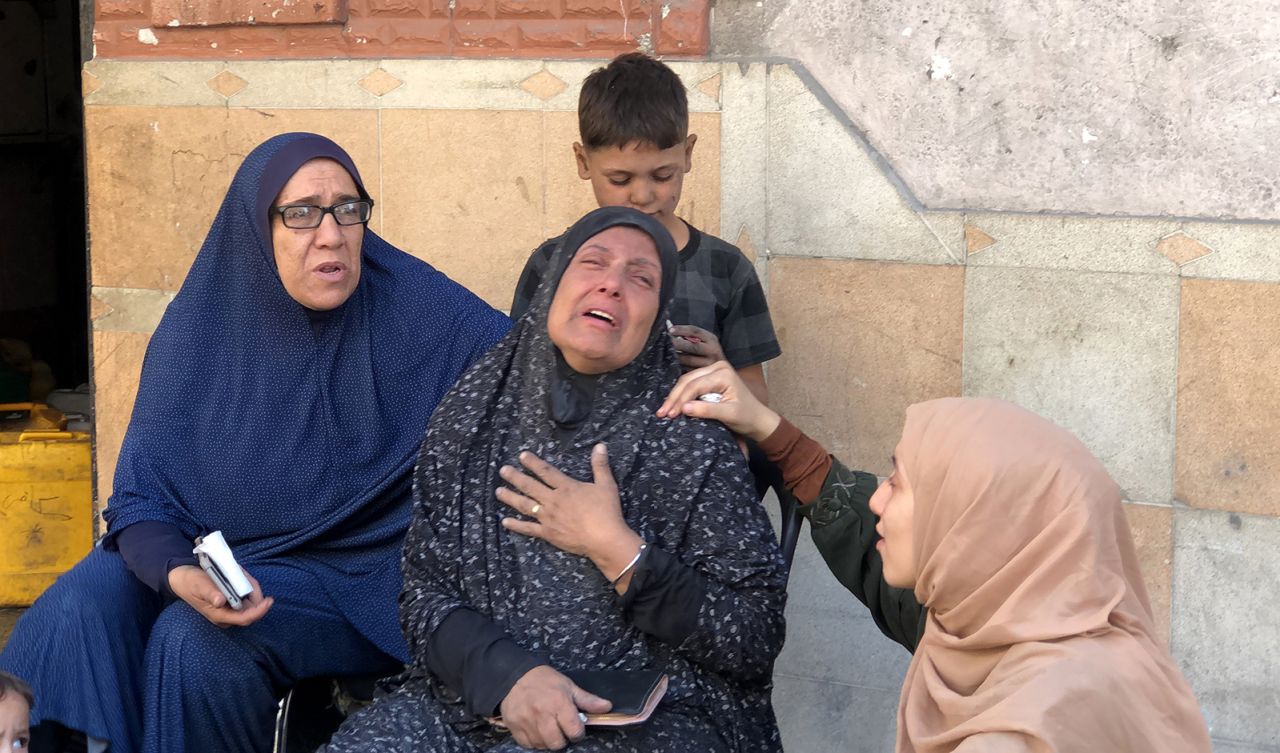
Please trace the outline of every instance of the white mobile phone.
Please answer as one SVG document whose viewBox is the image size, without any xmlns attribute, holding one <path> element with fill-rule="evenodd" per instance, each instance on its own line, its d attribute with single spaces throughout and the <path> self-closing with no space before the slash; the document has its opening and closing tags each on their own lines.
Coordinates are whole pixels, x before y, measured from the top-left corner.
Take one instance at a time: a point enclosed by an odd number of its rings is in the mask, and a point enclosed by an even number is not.
<svg viewBox="0 0 1280 753">
<path fill-rule="evenodd" d="M 238 611 L 244 608 L 243 602 L 254 590 L 235 559 L 221 532 L 215 531 L 195 540 L 196 547 L 192 550 L 201 568 L 207 573 L 226 598 L 228 606 Z"/>
</svg>

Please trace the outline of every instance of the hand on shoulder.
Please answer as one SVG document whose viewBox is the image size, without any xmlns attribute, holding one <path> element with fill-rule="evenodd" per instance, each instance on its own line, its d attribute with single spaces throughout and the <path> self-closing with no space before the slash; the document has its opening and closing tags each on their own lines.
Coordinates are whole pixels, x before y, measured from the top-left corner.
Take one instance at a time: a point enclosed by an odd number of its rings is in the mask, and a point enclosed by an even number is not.
<svg viewBox="0 0 1280 753">
<path fill-rule="evenodd" d="M 779 414 L 763 404 L 747 386 L 732 365 L 725 361 L 719 361 L 714 364 L 691 371 L 682 376 L 656 413 L 661 418 L 675 418 L 681 415 L 716 420 L 726 425 L 733 432 L 759 442 L 771 435 L 781 421 Z M 720 394 L 720 402 L 707 402 L 699 398 L 710 393 Z"/>
</svg>

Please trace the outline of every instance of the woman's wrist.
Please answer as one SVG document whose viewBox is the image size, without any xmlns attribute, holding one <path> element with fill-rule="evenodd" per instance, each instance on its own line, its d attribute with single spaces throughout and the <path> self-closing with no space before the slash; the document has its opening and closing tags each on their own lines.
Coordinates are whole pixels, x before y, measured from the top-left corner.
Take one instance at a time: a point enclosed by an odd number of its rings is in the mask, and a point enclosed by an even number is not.
<svg viewBox="0 0 1280 753">
<path fill-rule="evenodd" d="M 594 551 L 589 553 L 589 557 L 605 578 L 611 582 L 617 581 L 629 564 L 634 562 L 645 543 L 643 539 L 629 528 L 625 527 L 623 529 L 601 541 Z"/>
<path fill-rule="evenodd" d="M 753 423 L 748 437 L 758 443 L 763 441 L 773 434 L 781 423 L 781 415 L 762 403 L 758 417 Z"/>
</svg>

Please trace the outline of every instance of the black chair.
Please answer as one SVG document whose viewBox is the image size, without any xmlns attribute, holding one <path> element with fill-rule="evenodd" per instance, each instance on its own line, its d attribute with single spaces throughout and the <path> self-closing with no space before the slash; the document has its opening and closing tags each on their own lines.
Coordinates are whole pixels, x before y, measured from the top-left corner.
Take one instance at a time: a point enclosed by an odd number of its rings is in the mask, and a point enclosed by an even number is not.
<svg viewBox="0 0 1280 753">
<path fill-rule="evenodd" d="M 376 685 L 381 675 L 312 678 L 301 681 L 286 693 L 279 703 L 273 749 L 274 753 L 312 753 L 329 740 L 345 718 L 358 708 L 372 701 Z"/>
<path fill-rule="evenodd" d="M 777 489 L 781 515 L 781 522 L 779 534 L 780 545 L 785 564 L 788 581 L 804 520 L 804 516 L 800 513 L 798 501 L 786 489 Z"/>
</svg>

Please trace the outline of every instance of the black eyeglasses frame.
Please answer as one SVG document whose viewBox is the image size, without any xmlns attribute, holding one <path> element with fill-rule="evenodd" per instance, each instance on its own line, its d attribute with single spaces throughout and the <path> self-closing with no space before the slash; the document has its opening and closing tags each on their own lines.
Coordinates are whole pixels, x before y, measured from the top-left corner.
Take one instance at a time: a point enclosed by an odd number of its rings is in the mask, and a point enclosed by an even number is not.
<svg viewBox="0 0 1280 753">
<path fill-rule="evenodd" d="M 270 213 L 279 215 L 283 225 L 290 229 L 315 229 L 322 225 L 325 215 L 332 215 L 339 226 L 346 227 L 356 225 L 367 225 L 372 217 L 372 210 L 375 204 L 372 199 L 357 199 L 353 200 L 343 201 L 327 207 L 308 204 L 291 204 L 268 207 Z M 320 211 L 319 218 L 314 225 L 306 226 L 292 226 L 287 223 L 284 216 L 286 210 L 299 207 L 306 207 Z M 368 218 L 364 220 L 345 224 L 340 221 L 335 210 L 339 207 L 362 203 L 368 205 Z"/>
</svg>

